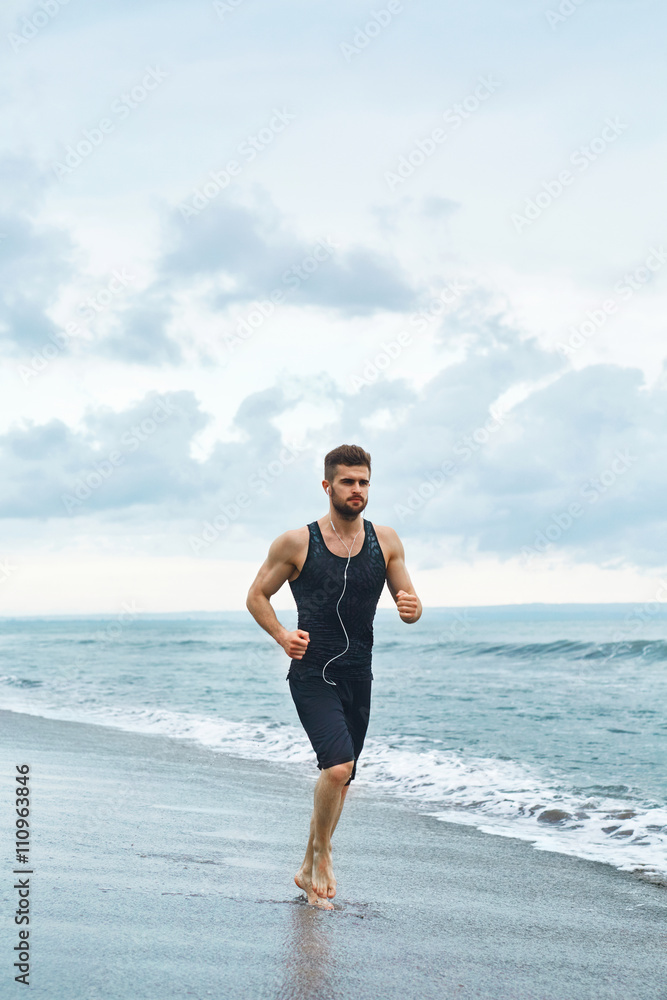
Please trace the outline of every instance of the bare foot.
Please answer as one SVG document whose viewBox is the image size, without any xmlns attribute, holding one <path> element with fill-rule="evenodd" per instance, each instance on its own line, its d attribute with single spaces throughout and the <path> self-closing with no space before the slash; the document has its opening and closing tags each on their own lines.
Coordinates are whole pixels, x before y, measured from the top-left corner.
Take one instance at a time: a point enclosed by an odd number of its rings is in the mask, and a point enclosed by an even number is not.
<svg viewBox="0 0 667 1000">
<path fill-rule="evenodd" d="M 324 899 L 319 896 L 313 891 L 311 878 L 309 874 L 300 869 L 294 877 L 295 884 L 306 893 L 308 903 L 326 909 L 334 909 L 333 904 L 328 899 Z"/>
<path fill-rule="evenodd" d="M 331 898 L 336 895 L 336 887 L 337 883 L 333 871 L 331 854 L 331 850 L 322 850 L 313 845 L 312 887 L 315 893 L 320 897 Z"/>
</svg>

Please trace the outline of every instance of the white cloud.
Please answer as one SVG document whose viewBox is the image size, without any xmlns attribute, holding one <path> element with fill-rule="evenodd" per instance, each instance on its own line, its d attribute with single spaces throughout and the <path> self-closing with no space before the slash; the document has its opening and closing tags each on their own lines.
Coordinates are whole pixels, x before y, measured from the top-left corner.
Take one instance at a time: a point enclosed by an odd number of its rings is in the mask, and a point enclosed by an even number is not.
<svg viewBox="0 0 667 1000">
<path fill-rule="evenodd" d="M 488 581 L 506 581 L 507 596 L 523 597 L 537 578 L 544 594 L 633 597 L 633 565 L 648 574 L 662 564 L 665 267 L 568 358 L 556 348 L 611 296 L 626 270 L 640 266 L 664 231 L 655 199 L 664 171 L 664 137 L 654 111 L 666 86 L 660 27 L 666 14 L 655 2 L 588 2 L 555 31 L 529 0 L 502 4 L 406 3 L 399 19 L 347 63 L 338 49 L 366 16 L 352 0 L 330 5 L 281 0 L 269 6 L 248 0 L 221 20 L 212 4 L 134 2 L 94 5 L 71 1 L 23 47 L 5 52 L 1 121 L 8 151 L 0 166 L 0 256 L 4 270 L 0 434 L 4 460 L 0 505 L 25 560 L 54 552 L 146 559 L 146 579 L 158 580 L 157 559 L 193 559 L 188 539 L 245 491 L 253 500 L 190 566 L 260 559 L 273 534 L 311 519 L 318 508 L 321 457 L 340 441 L 361 441 L 373 454 L 372 516 L 399 528 L 431 599 L 452 603 L 448 566 L 471 567 L 469 594 L 488 598 L 494 587 L 474 589 L 475 566 Z M 501 85 L 395 192 L 388 191 L 383 173 L 487 74 Z M 174 396 L 181 408 L 68 515 L 61 497 L 143 419 L 160 396 Z M 510 217 L 616 115 L 628 128 L 520 235 Z M 51 165 L 156 63 L 167 76 L 70 175 L 56 181 Z M 189 223 L 177 207 L 269 122 L 279 107 L 294 117 Z M 402 522 L 396 508 L 454 455 L 457 471 Z M 86 325 L 79 303 L 105 292 L 117 269 L 135 277 Z M 451 281 L 467 288 L 422 330 L 414 320 Z M 284 278 L 328 238 L 337 246 L 306 278 L 288 285 Z M 557 585 L 523 552 L 544 533 Z M 259 488 L 270 464 L 294 440 L 300 457 Z M 5 33 L 17 30 L 31 10 L 11 1 L 0 15 Z M 508 416 L 489 431 L 490 412 L 502 404 Z M 617 452 L 638 456 L 621 475 Z M 567 508 L 575 502 L 583 508 L 565 529 Z M 576 590 L 577 566 L 591 586 Z M 81 328 L 63 341 L 70 320 Z"/>
</svg>

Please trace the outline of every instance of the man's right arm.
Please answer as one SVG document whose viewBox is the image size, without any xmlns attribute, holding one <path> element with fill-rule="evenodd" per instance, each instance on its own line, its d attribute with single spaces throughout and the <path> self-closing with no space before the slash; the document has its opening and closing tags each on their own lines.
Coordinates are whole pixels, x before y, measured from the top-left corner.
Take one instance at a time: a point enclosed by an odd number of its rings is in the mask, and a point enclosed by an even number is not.
<svg viewBox="0 0 667 1000">
<path fill-rule="evenodd" d="M 249 590 L 246 602 L 246 606 L 260 626 L 268 632 L 292 659 L 302 659 L 309 641 L 309 633 L 299 629 L 292 632 L 286 629 L 278 620 L 269 598 L 280 589 L 295 569 L 294 557 L 300 548 L 299 531 L 289 531 L 276 538 L 270 547 L 268 555 Z"/>
</svg>

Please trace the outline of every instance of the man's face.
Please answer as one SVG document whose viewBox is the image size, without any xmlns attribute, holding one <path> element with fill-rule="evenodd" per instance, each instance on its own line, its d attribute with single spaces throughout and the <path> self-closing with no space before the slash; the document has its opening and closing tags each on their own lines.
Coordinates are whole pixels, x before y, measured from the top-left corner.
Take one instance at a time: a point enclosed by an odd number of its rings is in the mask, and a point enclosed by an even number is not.
<svg viewBox="0 0 667 1000">
<path fill-rule="evenodd" d="M 339 465 L 331 485 L 331 501 L 335 510 L 345 519 L 352 520 L 364 510 L 368 503 L 369 473 L 367 466 L 347 466 Z"/>
</svg>

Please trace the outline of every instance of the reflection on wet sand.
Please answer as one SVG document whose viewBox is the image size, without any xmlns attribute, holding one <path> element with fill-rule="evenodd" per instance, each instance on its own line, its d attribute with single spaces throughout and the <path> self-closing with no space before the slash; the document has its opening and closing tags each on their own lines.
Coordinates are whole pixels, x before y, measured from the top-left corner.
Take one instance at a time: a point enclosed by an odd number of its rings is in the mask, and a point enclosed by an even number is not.
<svg viewBox="0 0 667 1000">
<path fill-rule="evenodd" d="M 314 997 L 326 995 L 329 1000 L 343 1000 L 344 995 L 337 988 L 331 937 L 334 929 L 330 923 L 340 915 L 336 909 L 327 911 L 308 905 L 304 896 L 300 896 L 290 908 L 286 934 L 283 944 L 283 960 L 280 972 L 280 984 L 277 996 L 282 1000 L 310 1000 Z"/>
</svg>

